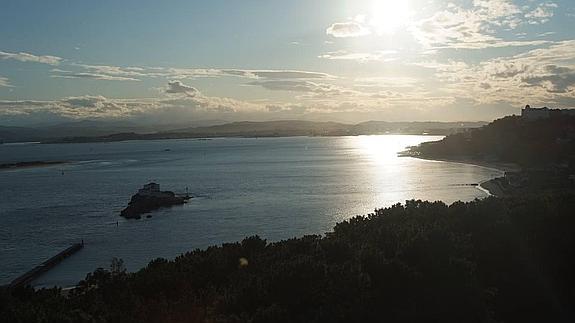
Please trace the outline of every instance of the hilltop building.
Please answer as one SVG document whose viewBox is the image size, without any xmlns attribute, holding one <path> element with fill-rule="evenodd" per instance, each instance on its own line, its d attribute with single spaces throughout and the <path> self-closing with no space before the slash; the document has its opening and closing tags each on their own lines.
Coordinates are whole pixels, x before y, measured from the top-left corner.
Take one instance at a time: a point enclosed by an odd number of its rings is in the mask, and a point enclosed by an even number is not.
<svg viewBox="0 0 575 323">
<path fill-rule="evenodd" d="M 524 109 L 522 109 L 521 113 L 521 117 L 527 120 L 532 120 L 547 119 L 553 115 L 568 115 L 575 116 L 575 109 L 550 109 L 546 107 L 540 108 L 531 108 L 530 105 L 526 105 Z"/>
<path fill-rule="evenodd" d="M 549 118 L 550 112 L 549 114 L 550 110 L 546 107 L 540 108 L 531 108 L 530 105 L 526 105 L 526 107 L 522 110 L 521 114 L 522 118 L 530 120 L 545 119 Z"/>
</svg>

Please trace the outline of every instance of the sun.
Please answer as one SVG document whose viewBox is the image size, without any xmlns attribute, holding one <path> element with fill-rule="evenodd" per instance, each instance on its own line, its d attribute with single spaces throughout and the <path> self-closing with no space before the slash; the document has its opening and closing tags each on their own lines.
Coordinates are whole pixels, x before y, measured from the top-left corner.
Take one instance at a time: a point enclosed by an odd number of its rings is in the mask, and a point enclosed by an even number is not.
<svg viewBox="0 0 575 323">
<path fill-rule="evenodd" d="M 390 34 L 395 32 L 408 21 L 410 14 L 409 4 L 407 0 L 375 0 L 373 4 L 370 24 L 376 33 L 380 35 L 383 34 Z"/>
</svg>

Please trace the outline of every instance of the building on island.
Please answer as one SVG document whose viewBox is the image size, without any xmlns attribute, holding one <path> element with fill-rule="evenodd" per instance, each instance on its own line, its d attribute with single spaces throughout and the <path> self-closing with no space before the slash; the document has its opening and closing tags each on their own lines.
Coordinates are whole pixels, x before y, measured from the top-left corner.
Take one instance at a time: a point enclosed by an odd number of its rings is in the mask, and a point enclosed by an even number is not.
<svg viewBox="0 0 575 323">
<path fill-rule="evenodd" d="M 177 195 L 171 191 L 161 191 L 159 184 L 152 182 L 143 186 L 136 194 L 132 196 L 130 201 L 125 209 L 121 211 L 120 215 L 127 218 L 133 218 L 137 219 L 141 218 L 142 214 L 150 212 L 160 208 L 176 205 L 180 205 L 186 203 L 191 198 L 187 193 L 185 196 Z"/>
<path fill-rule="evenodd" d="M 540 108 L 531 108 L 530 105 L 526 105 L 524 109 L 522 109 L 521 114 L 521 118 L 528 120 L 532 120 L 547 119 L 551 116 L 556 115 L 568 115 L 575 116 L 575 109 L 550 109 L 546 107 Z"/>
<path fill-rule="evenodd" d="M 144 185 L 143 188 L 139 189 L 138 191 L 138 195 L 142 196 L 153 197 L 165 197 L 169 195 L 174 195 L 172 194 L 167 194 L 171 192 L 164 192 L 160 191 L 160 185 L 156 183 L 152 182 L 151 183 Z"/>
</svg>

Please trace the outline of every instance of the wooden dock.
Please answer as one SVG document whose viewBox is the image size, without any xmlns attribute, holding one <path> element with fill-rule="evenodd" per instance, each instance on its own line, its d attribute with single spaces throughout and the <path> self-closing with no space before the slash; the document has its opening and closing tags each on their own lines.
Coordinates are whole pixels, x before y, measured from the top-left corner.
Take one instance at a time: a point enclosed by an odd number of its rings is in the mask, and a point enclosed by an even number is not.
<svg viewBox="0 0 575 323">
<path fill-rule="evenodd" d="M 74 244 L 56 255 L 45 261 L 41 264 L 35 267 L 29 271 L 15 279 L 9 284 L 9 287 L 14 288 L 25 286 L 29 284 L 34 280 L 58 264 L 63 260 L 68 257 L 82 249 L 85 246 L 83 242 Z"/>
</svg>

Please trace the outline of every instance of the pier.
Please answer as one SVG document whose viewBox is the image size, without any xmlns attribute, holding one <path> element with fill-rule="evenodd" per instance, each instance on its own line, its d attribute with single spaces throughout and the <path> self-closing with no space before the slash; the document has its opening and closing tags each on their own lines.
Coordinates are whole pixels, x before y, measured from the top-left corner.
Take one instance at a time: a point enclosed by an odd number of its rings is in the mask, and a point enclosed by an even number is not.
<svg viewBox="0 0 575 323">
<path fill-rule="evenodd" d="M 66 258 L 72 255 L 80 250 L 85 246 L 83 240 L 81 243 L 77 243 L 72 245 L 66 249 L 60 252 L 24 274 L 13 280 L 8 287 L 15 288 L 27 285 L 39 277 L 46 272 L 54 267 Z"/>
</svg>

